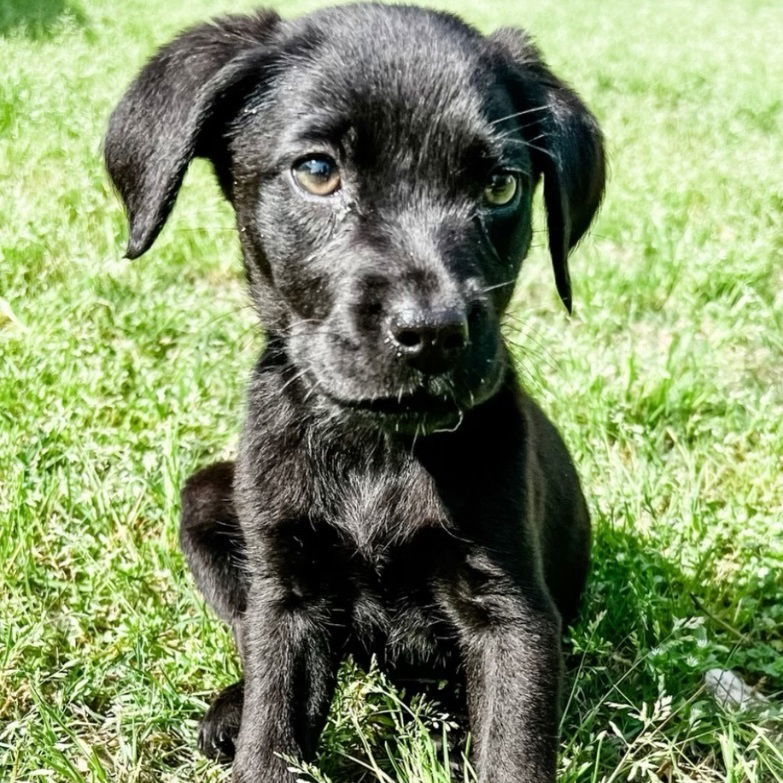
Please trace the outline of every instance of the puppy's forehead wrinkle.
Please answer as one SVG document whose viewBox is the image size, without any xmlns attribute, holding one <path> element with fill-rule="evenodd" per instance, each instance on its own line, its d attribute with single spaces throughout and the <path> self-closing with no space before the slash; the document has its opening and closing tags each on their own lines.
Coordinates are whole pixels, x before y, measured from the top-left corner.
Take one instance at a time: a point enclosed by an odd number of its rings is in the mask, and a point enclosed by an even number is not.
<svg viewBox="0 0 783 783">
<path fill-rule="evenodd" d="M 331 105 L 325 107 L 314 101 L 312 107 L 303 102 L 298 114 L 286 127 L 284 136 L 281 142 L 281 152 L 285 153 L 288 148 L 297 148 L 306 143 L 337 145 L 349 130 L 351 121 L 349 114 L 341 112 Z"/>
<path fill-rule="evenodd" d="M 429 101 L 423 101 L 412 84 L 407 90 L 400 89 L 396 95 L 386 95 L 345 86 L 329 103 L 328 114 L 323 109 L 324 93 L 327 88 L 316 87 L 302 97 L 298 116 L 285 130 L 282 149 L 301 147 L 309 143 L 325 143 L 345 153 L 362 165 L 393 167 L 398 175 L 420 176 L 424 169 L 436 165 L 448 172 L 458 172 L 476 160 L 488 160 L 501 157 L 503 147 L 482 118 L 480 97 L 462 94 L 437 96 Z"/>
</svg>

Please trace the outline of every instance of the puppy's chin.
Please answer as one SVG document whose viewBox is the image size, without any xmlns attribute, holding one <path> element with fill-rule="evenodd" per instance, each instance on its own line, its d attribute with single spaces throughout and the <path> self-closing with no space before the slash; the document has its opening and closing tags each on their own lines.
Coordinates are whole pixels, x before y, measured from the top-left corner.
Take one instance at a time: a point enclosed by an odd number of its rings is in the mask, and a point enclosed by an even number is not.
<svg viewBox="0 0 783 783">
<path fill-rule="evenodd" d="M 458 430 L 464 417 L 471 409 L 492 397 L 498 391 L 505 373 L 504 363 L 499 363 L 473 387 L 468 387 L 452 378 L 443 376 L 433 378 L 413 389 L 403 389 L 393 393 L 379 393 L 363 395 L 346 395 L 329 383 L 311 376 L 312 395 L 317 401 L 317 405 L 331 418 L 352 427 L 384 431 L 393 434 L 417 436 Z"/>
</svg>

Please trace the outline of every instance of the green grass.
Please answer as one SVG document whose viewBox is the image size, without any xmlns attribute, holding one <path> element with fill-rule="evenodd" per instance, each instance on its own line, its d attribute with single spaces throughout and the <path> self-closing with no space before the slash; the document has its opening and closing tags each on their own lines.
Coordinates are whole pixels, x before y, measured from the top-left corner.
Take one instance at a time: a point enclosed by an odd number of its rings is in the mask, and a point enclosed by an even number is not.
<svg viewBox="0 0 783 783">
<path fill-rule="evenodd" d="M 558 305 L 542 237 L 525 266 L 507 329 L 527 384 L 561 428 L 584 478 L 595 523 L 594 567 L 583 620 L 571 634 L 561 765 L 562 781 L 782 781 L 783 759 L 779 717 L 725 712 L 702 690 L 703 674 L 710 667 L 734 668 L 774 701 L 783 701 L 783 183 L 781 168 L 783 56 L 783 8 L 774 0 L 550 2 L 450 5 L 486 31 L 502 24 L 523 24 L 534 32 L 554 67 L 581 90 L 605 127 L 612 165 L 607 199 L 594 229 L 572 260 L 577 314 L 569 322 Z M 102 170 L 100 143 L 107 115 L 131 77 L 153 48 L 186 24 L 248 3 L 213 0 L 166 4 L 129 0 L 4 0 L 0 12 L 0 339 L 0 778 L 4 781 L 218 781 L 228 776 L 195 753 L 195 726 L 212 693 L 237 675 L 230 637 L 197 597 L 176 545 L 178 489 L 190 470 L 234 451 L 247 372 L 261 344 L 244 292 L 231 216 L 205 166 L 198 162 L 188 176 L 176 211 L 154 250 L 136 263 L 123 260 L 124 218 Z M 426 728 L 438 723 L 437 706 L 420 704 L 413 720 L 378 676 L 366 678 L 346 670 L 318 764 L 337 783 L 353 780 L 443 783 L 450 781 Z M 296 14 L 314 4 L 292 0 L 282 10 Z"/>
</svg>

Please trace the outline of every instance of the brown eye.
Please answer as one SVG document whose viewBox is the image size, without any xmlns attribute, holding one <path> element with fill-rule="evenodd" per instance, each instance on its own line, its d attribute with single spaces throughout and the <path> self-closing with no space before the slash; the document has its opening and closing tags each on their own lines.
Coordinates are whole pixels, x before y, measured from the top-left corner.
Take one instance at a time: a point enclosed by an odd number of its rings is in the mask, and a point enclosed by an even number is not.
<svg viewBox="0 0 783 783">
<path fill-rule="evenodd" d="M 339 170 L 335 161 L 326 156 L 315 156 L 298 161 L 292 168 L 293 175 L 299 185 L 308 193 L 318 196 L 328 196 L 339 189 L 341 182 Z"/>
<path fill-rule="evenodd" d="M 493 206 L 503 206 L 509 204 L 513 199 L 517 193 L 518 185 L 517 177 L 513 174 L 505 172 L 497 173 L 491 175 L 488 182 L 483 191 L 483 196 L 486 203 Z"/>
</svg>

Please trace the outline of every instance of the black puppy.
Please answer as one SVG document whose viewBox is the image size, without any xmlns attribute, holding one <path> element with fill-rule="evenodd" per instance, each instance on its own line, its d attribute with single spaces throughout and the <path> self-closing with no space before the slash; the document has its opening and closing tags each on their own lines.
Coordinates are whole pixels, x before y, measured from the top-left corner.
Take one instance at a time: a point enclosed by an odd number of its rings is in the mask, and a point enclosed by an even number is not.
<svg viewBox="0 0 783 783">
<path fill-rule="evenodd" d="M 555 775 L 561 670 L 560 623 L 574 617 L 588 566 L 589 520 L 575 470 L 557 431 L 516 382 L 498 326 L 531 239 L 531 202 L 537 182 L 543 178 L 551 254 L 560 297 L 571 308 L 567 254 L 586 230 L 600 202 L 604 181 L 603 145 L 597 123 L 574 92 L 551 73 L 524 32 L 505 28 L 486 38 L 451 15 L 416 8 L 367 4 L 323 10 L 290 22 L 270 12 L 224 19 L 188 30 L 160 51 L 139 75 L 112 116 L 106 143 L 106 161 L 130 218 L 129 258 L 146 252 L 163 226 L 192 157 L 209 157 L 224 192 L 235 208 L 252 298 L 267 335 L 267 346 L 254 372 L 238 461 L 213 465 L 190 478 L 183 492 L 182 545 L 197 583 L 209 603 L 234 628 L 246 678 L 221 694 L 202 722 L 201 747 L 209 755 L 236 754 L 234 779 L 243 783 L 282 783 L 292 778 L 281 755 L 312 757 L 328 710 L 340 661 L 349 654 L 364 666 L 374 654 L 388 675 L 410 692 L 433 680 L 450 680 L 449 708 L 467 710 L 480 782 L 552 781 Z"/>
</svg>

